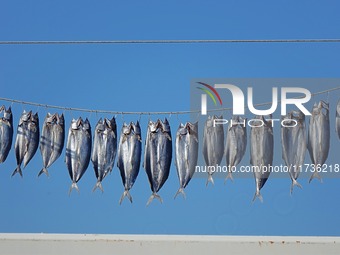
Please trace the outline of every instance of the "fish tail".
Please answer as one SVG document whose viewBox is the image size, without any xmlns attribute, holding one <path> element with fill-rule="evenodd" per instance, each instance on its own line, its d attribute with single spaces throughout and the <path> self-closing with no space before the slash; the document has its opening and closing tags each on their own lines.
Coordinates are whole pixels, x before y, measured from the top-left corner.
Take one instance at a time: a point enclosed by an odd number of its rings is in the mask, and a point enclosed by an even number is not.
<svg viewBox="0 0 340 255">
<path fill-rule="evenodd" d="M 213 183 L 211 184 L 214 185 L 214 181 L 212 175 L 213 174 L 208 174 L 208 178 L 206 184 L 207 187 L 209 183 Z"/>
<path fill-rule="evenodd" d="M 11 176 L 13 177 L 16 173 L 19 173 L 22 178 L 23 176 L 22 171 L 20 165 L 17 166 L 17 167 L 13 172 Z"/>
<path fill-rule="evenodd" d="M 231 172 L 228 172 L 228 174 L 225 179 L 224 182 L 225 185 L 227 181 L 229 178 L 233 183 L 234 181 L 234 180 Z"/>
<path fill-rule="evenodd" d="M 97 182 L 94 187 L 92 191 L 94 192 L 98 187 L 102 192 L 103 193 L 104 192 L 101 181 L 97 181 Z"/>
<path fill-rule="evenodd" d="M 254 202 L 256 199 L 257 197 L 263 204 L 263 198 L 259 190 L 258 189 L 255 193 L 254 197 L 253 198 L 252 202 Z"/>
<path fill-rule="evenodd" d="M 132 197 L 129 192 L 129 190 L 125 190 L 122 195 L 120 199 L 119 204 L 121 205 L 125 197 L 127 197 L 130 201 L 132 204 Z"/>
<path fill-rule="evenodd" d="M 42 170 L 38 173 L 38 177 L 43 173 L 45 173 L 49 178 L 49 174 L 48 171 L 46 167 L 42 168 Z"/>
<path fill-rule="evenodd" d="M 320 179 L 319 180 L 322 184 L 322 179 L 318 172 L 316 171 L 314 171 L 314 172 L 310 178 L 309 180 L 309 184 L 314 178 Z"/>
<path fill-rule="evenodd" d="M 175 200 L 176 198 L 179 194 L 182 194 L 184 198 L 185 199 L 186 199 L 186 195 L 184 191 L 184 188 L 180 187 L 176 193 L 174 197 Z"/>
<path fill-rule="evenodd" d="M 298 183 L 296 179 L 292 179 L 292 183 L 290 191 L 291 196 L 293 191 L 294 186 L 296 186 L 302 189 L 302 188 L 301 184 Z"/>
<path fill-rule="evenodd" d="M 80 193 L 79 189 L 77 185 L 77 183 L 73 182 L 69 190 L 69 196 L 70 196 L 73 189 L 76 189 L 78 193 Z"/>
<path fill-rule="evenodd" d="M 155 198 L 159 200 L 161 204 L 162 202 L 163 204 L 163 201 L 161 197 L 156 193 L 153 193 L 150 197 L 146 205 L 148 206 Z"/>
</svg>

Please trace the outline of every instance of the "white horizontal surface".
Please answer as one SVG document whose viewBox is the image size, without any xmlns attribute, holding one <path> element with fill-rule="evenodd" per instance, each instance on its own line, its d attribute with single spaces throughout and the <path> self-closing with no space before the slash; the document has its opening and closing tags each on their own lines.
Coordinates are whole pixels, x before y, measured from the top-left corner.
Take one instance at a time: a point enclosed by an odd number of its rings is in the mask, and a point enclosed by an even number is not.
<svg viewBox="0 0 340 255">
<path fill-rule="evenodd" d="M 118 254 L 122 255 L 127 254 L 191 254 L 207 254 L 211 253 L 216 254 L 293 254 L 340 254 L 340 237 L 272 236 L 204 236 L 176 235 L 106 235 L 84 234 L 13 234 L 2 233 L 0 236 L 0 254 L 63 254 L 80 254 L 84 255 L 91 254 Z"/>
</svg>

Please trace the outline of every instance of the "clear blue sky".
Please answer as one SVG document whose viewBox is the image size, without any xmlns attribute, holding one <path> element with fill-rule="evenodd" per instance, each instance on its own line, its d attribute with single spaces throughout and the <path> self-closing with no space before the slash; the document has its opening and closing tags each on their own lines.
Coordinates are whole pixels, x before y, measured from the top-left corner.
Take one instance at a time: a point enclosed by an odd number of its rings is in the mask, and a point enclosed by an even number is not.
<svg viewBox="0 0 340 255">
<path fill-rule="evenodd" d="M 131 192 L 135 202 L 131 204 L 126 200 L 120 207 L 118 202 L 123 190 L 117 167 L 103 182 L 104 194 L 91 192 L 95 180 L 92 164 L 79 183 L 80 195 L 75 192 L 70 198 L 67 194 L 71 182 L 64 161 L 64 153 L 50 169 L 50 178 L 36 176 L 43 165 L 39 151 L 23 172 L 24 178 L 10 176 L 16 165 L 13 148 L 6 162 L 0 165 L 0 232 L 91 233 L 191 234 L 268 235 L 339 235 L 340 193 L 340 179 L 325 179 L 323 185 L 314 180 L 309 186 L 306 179 L 301 180 L 302 190 L 296 189 L 291 197 L 289 193 L 290 179 L 270 179 L 263 189 L 264 203 L 250 203 L 254 193 L 254 179 L 241 179 L 223 186 L 223 180 L 217 180 L 214 187 L 205 188 L 205 179 L 195 178 L 186 189 L 187 199 L 173 197 L 178 188 L 176 169 L 172 166 L 170 176 L 160 193 L 164 201 L 162 205 L 155 201 L 148 207 L 144 206 L 151 192 L 143 167 Z M 194 78 L 261 77 L 339 77 L 340 63 L 340 44 L 246 44 L 136 45 L 0 45 L 0 86 L 1 96 L 10 98 L 63 106 L 124 111 L 167 111 L 188 110 L 190 106 L 190 80 Z M 140 39 L 258 39 L 299 38 L 340 38 L 339 1 L 219 1 L 199 3 L 199 1 L 96 1 L 2 1 L 0 3 L 0 40 L 109 40 Z M 332 137 L 329 163 L 338 162 L 339 141 L 334 132 L 334 106 L 339 94 L 334 92 L 330 96 Z M 38 111 L 42 123 L 48 109 L 13 104 L 15 128 L 23 109 Z M 100 115 L 71 112 L 66 112 L 67 129 L 71 118 L 80 116 L 90 118 L 93 129 Z M 276 146 L 274 163 L 282 164 L 280 146 Z M 173 116 L 170 120 L 173 136 L 179 124 L 177 117 Z M 145 139 L 147 119 L 142 117 L 142 134 Z M 139 116 L 124 116 L 124 121 L 136 120 Z M 248 164 L 250 151 L 241 163 Z M 117 116 L 119 131 L 122 124 L 122 118 Z M 190 116 L 180 116 L 179 120 L 186 121 Z M 279 145 L 279 136 L 275 135 L 275 142 Z M 314 92 L 324 88 L 309 88 Z M 306 162 L 310 159 L 307 153 Z"/>
</svg>

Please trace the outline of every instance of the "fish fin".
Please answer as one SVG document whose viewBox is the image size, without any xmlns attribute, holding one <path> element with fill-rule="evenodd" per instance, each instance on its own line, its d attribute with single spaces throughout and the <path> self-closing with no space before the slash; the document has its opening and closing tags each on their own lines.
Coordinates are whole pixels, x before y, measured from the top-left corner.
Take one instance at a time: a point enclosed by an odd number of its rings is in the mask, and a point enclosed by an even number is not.
<svg viewBox="0 0 340 255">
<path fill-rule="evenodd" d="M 161 197 L 156 193 L 153 193 L 150 197 L 146 205 L 147 207 L 155 198 L 157 199 L 161 202 L 159 203 L 163 203 L 163 201 Z"/>
<path fill-rule="evenodd" d="M 49 174 L 47 168 L 44 167 L 38 174 L 38 178 L 42 173 L 44 173 L 48 176 L 46 177 L 49 177 Z"/>
<path fill-rule="evenodd" d="M 20 165 L 18 165 L 16 169 L 14 171 L 11 176 L 13 177 L 16 173 L 19 173 L 22 178 L 23 176 L 22 171 Z"/>
<path fill-rule="evenodd" d="M 69 196 L 70 196 L 73 189 L 76 189 L 78 193 L 79 194 L 80 194 L 79 187 L 78 189 L 77 183 L 73 182 L 69 190 Z"/>
<path fill-rule="evenodd" d="M 315 178 L 319 179 L 322 184 L 322 179 L 318 172 L 316 170 L 312 175 L 309 180 L 309 183 L 311 183 L 311 181 Z"/>
<path fill-rule="evenodd" d="M 253 204 L 256 199 L 257 197 L 261 202 L 262 204 L 263 202 L 263 198 L 259 190 L 257 191 L 256 192 L 253 198 L 252 203 L 253 201 Z"/>
<path fill-rule="evenodd" d="M 225 185 L 227 181 L 229 178 L 233 183 L 234 181 L 234 180 L 231 172 L 228 172 L 228 174 L 225 179 L 224 182 Z"/>
<path fill-rule="evenodd" d="M 120 199 L 119 204 L 121 205 L 125 197 L 127 197 L 130 201 L 132 204 L 132 197 L 129 192 L 129 190 L 125 190 L 122 195 Z"/>
<path fill-rule="evenodd" d="M 180 187 L 176 193 L 174 197 L 175 200 L 176 198 L 179 194 L 182 194 L 184 198 L 185 199 L 186 199 L 186 195 L 184 191 L 184 188 Z"/>
<path fill-rule="evenodd" d="M 213 183 L 211 184 L 214 185 L 214 181 L 212 175 L 210 174 L 208 174 L 208 178 L 206 182 L 206 186 L 208 186 L 209 183 Z"/>
<path fill-rule="evenodd" d="M 302 189 L 301 183 L 300 185 L 294 178 L 292 181 L 292 183 L 290 191 L 291 196 L 293 191 L 294 186 L 296 186 Z"/>
<path fill-rule="evenodd" d="M 101 182 L 102 181 L 97 181 L 97 182 L 94 187 L 92 191 L 93 193 L 98 187 L 102 192 L 103 193 L 104 192 Z"/>
</svg>

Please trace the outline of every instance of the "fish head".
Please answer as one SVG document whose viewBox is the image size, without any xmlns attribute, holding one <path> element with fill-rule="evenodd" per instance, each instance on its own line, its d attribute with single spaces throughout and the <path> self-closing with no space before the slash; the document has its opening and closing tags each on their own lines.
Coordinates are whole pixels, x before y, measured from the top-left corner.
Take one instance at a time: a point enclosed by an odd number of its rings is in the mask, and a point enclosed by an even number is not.
<svg viewBox="0 0 340 255">
<path fill-rule="evenodd" d="M 141 130 L 140 125 L 138 120 L 135 125 L 132 121 L 131 125 L 135 134 L 137 135 L 141 135 Z"/>
<path fill-rule="evenodd" d="M 116 121 L 115 117 L 111 117 L 113 118 L 110 120 L 106 118 L 105 119 L 106 124 L 109 129 L 113 130 L 113 131 L 117 129 Z"/>
<path fill-rule="evenodd" d="M 88 121 L 87 117 L 83 123 L 83 130 L 88 131 L 86 132 L 91 132 L 91 126 L 89 120 Z"/>
<path fill-rule="evenodd" d="M 158 120 L 155 122 L 154 122 L 150 120 L 148 124 L 148 128 L 150 132 L 155 133 L 153 132 L 157 132 L 159 125 L 159 120 Z"/>
<path fill-rule="evenodd" d="M 103 120 L 101 119 L 103 118 L 100 118 L 95 128 L 95 130 L 97 133 L 104 132 L 105 130 L 105 124 Z"/>
<path fill-rule="evenodd" d="M 247 121 L 247 118 L 243 118 L 237 115 L 233 115 L 229 128 L 238 126 L 245 127 L 245 122 Z M 243 124 L 244 124 L 244 125 L 240 125 Z"/>
<path fill-rule="evenodd" d="M 171 132 L 170 127 L 170 125 L 166 117 L 164 121 L 165 122 L 160 121 L 160 126 L 163 133 L 169 133 Z"/>
<path fill-rule="evenodd" d="M 55 114 L 52 115 L 51 113 L 47 113 L 46 117 L 45 118 L 45 122 L 49 124 L 53 123 L 56 119 Z"/>
<path fill-rule="evenodd" d="M 177 131 L 177 136 L 183 136 L 187 134 L 188 134 L 187 124 L 186 126 L 185 124 L 185 126 L 181 123 Z"/>
<path fill-rule="evenodd" d="M 242 128 L 244 133 L 246 134 L 247 124 L 246 126 L 247 118 L 243 118 L 239 116 L 238 115 L 238 119 L 239 125 L 238 123 L 239 127 L 240 127 Z"/>
<path fill-rule="evenodd" d="M 104 118 L 103 123 L 105 127 L 111 129 L 111 124 L 109 119 L 108 118 Z"/>
<path fill-rule="evenodd" d="M 2 106 L 4 109 L 4 119 L 11 122 L 12 120 L 12 114 L 11 107 L 10 107 L 6 110 L 7 109 L 3 106 Z"/>
<path fill-rule="evenodd" d="M 236 125 L 237 125 L 238 121 L 239 123 L 239 118 L 241 118 L 237 115 L 234 115 L 232 116 L 233 126 Z"/>
<path fill-rule="evenodd" d="M 190 135 L 191 134 L 198 135 L 198 122 L 192 123 L 191 122 L 187 122 L 186 125 L 186 127 Z"/>
<path fill-rule="evenodd" d="M 254 115 L 253 121 L 254 119 L 253 124 L 253 126 L 258 127 L 266 124 L 266 119 L 265 121 L 264 116 L 260 115 L 256 115 L 255 117 Z"/>
<path fill-rule="evenodd" d="M 326 102 L 322 100 L 320 101 L 321 105 L 321 114 L 322 114 L 327 117 L 329 116 L 329 103 Z"/>
<path fill-rule="evenodd" d="M 37 113 L 33 115 L 32 114 L 30 120 L 28 122 L 28 129 L 32 131 L 33 132 L 37 132 L 37 131 L 39 127 L 39 122 L 38 113 Z"/>
<path fill-rule="evenodd" d="M 212 127 L 213 127 L 214 120 L 212 116 L 208 116 L 208 118 L 205 123 L 205 126 L 209 128 Z"/>
<path fill-rule="evenodd" d="M 71 129 L 76 130 L 78 130 L 79 129 L 81 124 L 82 124 L 82 119 L 80 118 L 76 119 L 72 119 L 71 124 Z"/>
<path fill-rule="evenodd" d="M 167 136 L 167 139 L 171 141 L 171 132 L 170 125 L 167 119 L 166 117 L 163 123 L 160 119 L 159 122 L 159 127 L 162 133 L 166 138 Z"/>
<path fill-rule="evenodd" d="M 30 119 L 32 112 L 33 111 L 27 112 L 24 110 L 21 116 L 20 121 L 22 122 L 26 122 Z"/>
<path fill-rule="evenodd" d="M 289 126 L 293 126 L 296 122 L 299 124 L 299 115 L 295 114 L 294 111 L 290 111 L 292 112 L 287 113 L 287 115 L 285 115 L 281 116 L 281 121 L 284 121 L 285 124 Z M 285 128 L 285 126 L 281 125 L 281 129 L 284 130 Z"/>
<path fill-rule="evenodd" d="M 303 124 L 305 120 L 305 114 L 300 110 L 295 110 L 297 111 L 292 111 L 290 117 L 290 118 L 295 120 L 297 121 L 299 125 Z"/>
<path fill-rule="evenodd" d="M 64 119 L 64 115 L 62 114 L 60 115 L 56 114 L 57 122 L 60 126 L 64 126 L 64 121 L 65 123 Z"/>
<path fill-rule="evenodd" d="M 189 122 L 188 121 L 187 126 L 189 133 L 189 135 L 193 136 L 193 137 L 198 144 L 198 121 L 194 122 L 196 123 L 191 123 Z"/>
<path fill-rule="evenodd" d="M 329 114 L 329 104 L 322 100 L 320 100 L 317 104 L 315 101 L 312 111 L 312 118 L 316 116 L 323 115 L 328 118 Z"/>
<path fill-rule="evenodd" d="M 143 140 L 141 138 L 141 130 L 140 125 L 138 119 L 135 125 L 132 121 L 132 124 L 131 125 L 135 135 L 137 136 L 139 141 Z"/>
<path fill-rule="evenodd" d="M 316 116 L 320 114 L 320 108 L 319 108 L 317 103 L 315 102 L 313 106 L 312 112 L 312 116 Z"/>
<path fill-rule="evenodd" d="M 122 128 L 122 132 L 121 130 L 122 134 L 127 135 L 129 135 L 131 132 L 131 122 L 129 125 L 124 122 Z"/>
<path fill-rule="evenodd" d="M 39 123 L 39 120 L 38 113 L 37 111 L 33 116 L 31 113 L 31 119 L 30 117 L 31 122 L 35 123 L 38 127 Z"/>
</svg>

